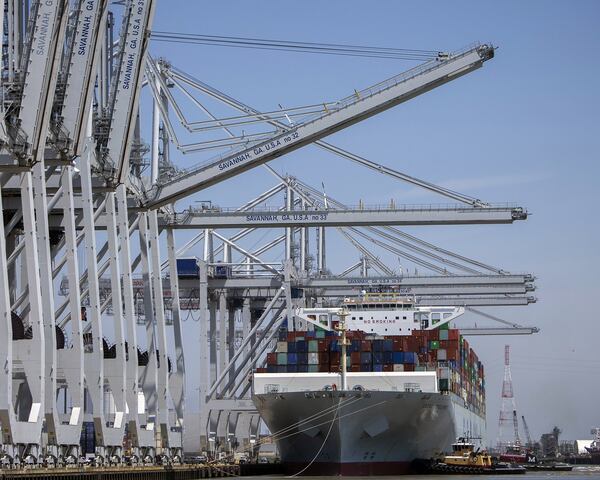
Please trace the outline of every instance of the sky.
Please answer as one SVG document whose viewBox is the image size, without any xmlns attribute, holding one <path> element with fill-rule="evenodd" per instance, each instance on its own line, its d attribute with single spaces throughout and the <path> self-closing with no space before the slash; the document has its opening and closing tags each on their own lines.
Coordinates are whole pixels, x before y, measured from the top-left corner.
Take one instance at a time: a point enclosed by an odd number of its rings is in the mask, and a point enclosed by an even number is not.
<svg viewBox="0 0 600 480">
<path fill-rule="evenodd" d="M 564 439 L 590 438 L 590 428 L 600 425 L 600 329 L 595 301 L 600 294 L 599 167 L 600 64 L 598 60 L 600 3 L 592 1 L 419 2 L 313 1 L 304 2 L 163 0 L 158 2 L 153 30 L 287 40 L 453 51 L 478 40 L 497 45 L 496 57 L 475 72 L 331 136 L 326 140 L 379 163 L 489 202 L 515 202 L 530 211 L 529 220 L 511 225 L 406 228 L 407 232 L 469 257 L 515 272 L 535 274 L 538 303 L 525 307 L 486 308 L 487 312 L 521 324 L 538 326 L 542 332 L 529 337 L 474 337 L 469 340 L 486 366 L 488 439 L 496 438 L 505 343 L 512 348 L 512 375 L 518 412 L 524 415 L 535 438 L 559 425 Z M 414 62 L 161 43 L 151 42 L 150 54 L 168 59 L 175 66 L 262 111 L 335 100 L 415 66 Z M 309 146 L 270 163 L 279 173 L 293 175 L 315 186 L 325 185 L 328 194 L 347 204 L 418 203 L 448 203 L 446 199 L 372 172 Z M 178 204 L 178 210 L 207 198 L 222 206 L 239 206 L 277 182 L 261 167 L 198 193 Z M 357 254 L 333 232 L 328 238 L 328 267 L 337 273 L 357 261 Z M 181 167 L 202 161 L 202 157 L 174 153 L 175 162 Z M 463 325 L 471 325 L 478 318 L 465 316 Z M 190 110 L 190 118 L 202 119 L 201 115 Z M 389 256 L 388 261 L 396 266 L 399 260 Z"/>
</svg>

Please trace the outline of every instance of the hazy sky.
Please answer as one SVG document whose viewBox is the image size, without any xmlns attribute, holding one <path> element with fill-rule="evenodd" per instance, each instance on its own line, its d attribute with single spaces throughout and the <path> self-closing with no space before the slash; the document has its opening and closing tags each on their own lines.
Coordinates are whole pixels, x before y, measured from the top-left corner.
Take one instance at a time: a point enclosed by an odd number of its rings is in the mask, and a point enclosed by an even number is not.
<svg viewBox="0 0 600 480">
<path fill-rule="evenodd" d="M 153 29 L 167 31 L 453 51 L 474 41 L 491 42 L 499 47 L 494 58 L 478 71 L 334 135 L 328 141 L 396 169 L 488 201 L 514 201 L 531 211 L 529 220 L 512 225 L 409 228 L 405 230 L 444 247 L 513 272 L 531 272 L 537 276 L 537 305 L 486 310 L 514 322 L 540 326 L 541 333 L 528 337 L 479 337 L 470 339 L 487 370 L 488 438 L 495 439 L 499 407 L 504 343 L 512 346 L 514 388 L 519 415 L 525 414 L 534 438 L 558 425 L 565 439 L 589 438 L 589 428 L 600 425 L 600 327 L 595 301 L 599 295 L 599 153 L 600 4 L 593 1 L 563 2 L 477 2 L 307 1 L 301 2 L 159 0 Z M 414 66 L 411 62 L 158 43 L 151 44 L 151 54 L 168 58 L 174 65 L 261 110 L 335 100 Z M 364 203 L 446 203 L 446 199 L 428 194 L 327 154 L 309 146 L 270 164 L 280 172 L 292 174 L 318 187 L 324 182 L 329 194 L 348 204 Z M 196 200 L 212 199 L 223 206 L 238 206 L 276 183 L 261 167 L 180 202 L 181 209 Z M 332 231 L 328 252 L 329 268 L 337 273 L 357 261 L 357 254 Z M 199 158 L 176 156 L 178 165 L 194 164 Z M 399 260 L 381 254 L 394 268 Z M 480 320 L 464 318 L 464 326 Z M 194 355 L 188 350 L 188 364 Z"/>
</svg>

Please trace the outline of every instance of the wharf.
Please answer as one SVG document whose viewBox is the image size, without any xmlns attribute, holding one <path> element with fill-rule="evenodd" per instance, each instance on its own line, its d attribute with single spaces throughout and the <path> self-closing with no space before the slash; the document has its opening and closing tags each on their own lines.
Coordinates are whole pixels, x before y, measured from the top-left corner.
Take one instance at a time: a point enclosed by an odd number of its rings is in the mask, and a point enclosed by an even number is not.
<svg viewBox="0 0 600 480">
<path fill-rule="evenodd" d="M 40 468 L 0 470 L 0 480 L 23 480 L 27 479 L 44 480 L 74 480 L 79 479 L 102 480 L 133 480 L 137 479 L 152 480 L 193 480 L 205 478 L 236 477 L 240 475 L 240 465 L 178 465 L 176 466 L 147 466 L 125 467 L 84 467 L 62 468 Z"/>
</svg>

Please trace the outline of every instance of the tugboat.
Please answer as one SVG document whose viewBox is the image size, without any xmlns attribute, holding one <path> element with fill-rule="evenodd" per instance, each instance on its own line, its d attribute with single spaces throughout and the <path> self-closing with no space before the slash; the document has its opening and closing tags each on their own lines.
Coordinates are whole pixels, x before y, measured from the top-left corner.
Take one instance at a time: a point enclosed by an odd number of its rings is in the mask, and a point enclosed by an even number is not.
<svg viewBox="0 0 600 480">
<path fill-rule="evenodd" d="M 474 450 L 474 444 L 466 438 L 459 438 L 458 441 L 452 444 L 452 454 L 444 456 L 442 460 L 432 465 L 431 469 L 431 473 L 442 474 L 474 474 L 478 475 L 485 474 L 521 474 L 526 473 L 526 469 L 521 466 L 502 463 L 494 463 L 491 456 L 486 451 Z"/>
<path fill-rule="evenodd" d="M 505 462 L 513 464 L 525 464 L 528 460 L 527 454 L 524 452 L 520 444 L 516 443 L 517 444 L 507 445 L 505 452 L 501 454 L 499 458 L 501 462 Z"/>
</svg>

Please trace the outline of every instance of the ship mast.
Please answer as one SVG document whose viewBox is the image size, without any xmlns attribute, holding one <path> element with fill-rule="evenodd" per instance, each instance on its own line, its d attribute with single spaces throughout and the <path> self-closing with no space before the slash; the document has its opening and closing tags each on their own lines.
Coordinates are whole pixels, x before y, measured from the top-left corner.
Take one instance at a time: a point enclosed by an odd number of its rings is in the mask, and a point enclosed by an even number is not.
<svg viewBox="0 0 600 480">
<path fill-rule="evenodd" d="M 340 364 L 341 368 L 341 389 L 346 392 L 347 389 L 347 364 L 346 351 L 349 344 L 346 335 L 347 328 L 346 323 L 346 318 L 349 313 L 345 307 L 340 310 L 339 315 L 340 320 L 338 324 L 337 329 L 341 334 L 341 360 Z"/>
</svg>

